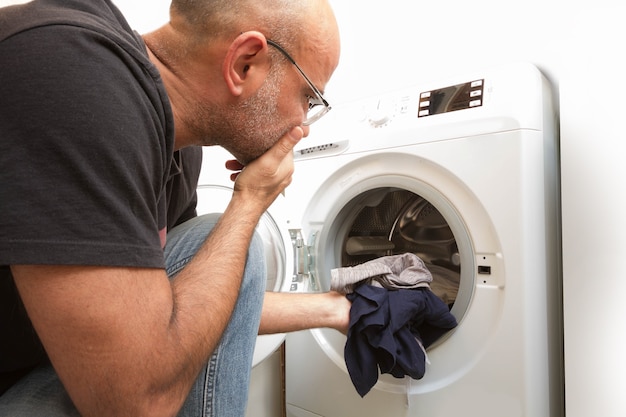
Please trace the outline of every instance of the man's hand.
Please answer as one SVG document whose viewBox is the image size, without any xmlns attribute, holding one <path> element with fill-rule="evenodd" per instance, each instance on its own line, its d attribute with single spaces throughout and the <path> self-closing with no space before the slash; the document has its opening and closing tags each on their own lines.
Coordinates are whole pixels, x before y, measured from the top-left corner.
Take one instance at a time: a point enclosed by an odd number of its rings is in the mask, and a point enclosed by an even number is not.
<svg viewBox="0 0 626 417">
<path fill-rule="evenodd" d="M 231 173 L 231 179 L 235 181 L 234 192 L 247 196 L 267 208 L 275 199 L 291 182 L 294 169 L 293 160 L 293 147 L 305 136 L 300 126 L 294 128 L 281 138 L 266 152 L 245 167 L 235 160 L 226 161 L 226 168 L 235 172 Z"/>
</svg>

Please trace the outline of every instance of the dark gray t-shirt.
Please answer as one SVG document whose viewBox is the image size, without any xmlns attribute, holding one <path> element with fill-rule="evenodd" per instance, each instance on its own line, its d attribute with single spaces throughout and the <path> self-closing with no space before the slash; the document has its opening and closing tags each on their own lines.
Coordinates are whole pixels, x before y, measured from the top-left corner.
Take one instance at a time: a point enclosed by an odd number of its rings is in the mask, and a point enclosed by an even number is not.
<svg viewBox="0 0 626 417">
<path fill-rule="evenodd" d="M 169 227 L 195 215 L 195 189 L 202 150 L 192 148 L 173 154 L 173 116 L 159 73 L 149 60 L 143 42 L 109 0 L 35 0 L 29 3 L 0 10 L 0 394 L 3 390 L 2 373 L 13 376 L 46 358 L 18 299 L 8 265 L 15 264 L 49 264 L 163 267 L 163 238 L 168 225 L 168 207 L 170 203 Z"/>
</svg>

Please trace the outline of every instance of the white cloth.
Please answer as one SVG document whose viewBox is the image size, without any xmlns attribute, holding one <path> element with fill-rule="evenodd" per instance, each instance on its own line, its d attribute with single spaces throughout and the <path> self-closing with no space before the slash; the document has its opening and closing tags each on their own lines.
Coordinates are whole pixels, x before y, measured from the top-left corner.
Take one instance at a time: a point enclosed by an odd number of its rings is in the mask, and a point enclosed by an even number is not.
<svg viewBox="0 0 626 417">
<path fill-rule="evenodd" d="M 403 254 L 381 257 L 353 267 L 336 268 L 331 270 L 331 290 L 346 294 L 352 293 L 356 285 L 363 283 L 388 289 L 412 289 L 422 287 L 428 287 L 432 281 L 432 275 L 420 258 L 411 252 Z"/>
</svg>

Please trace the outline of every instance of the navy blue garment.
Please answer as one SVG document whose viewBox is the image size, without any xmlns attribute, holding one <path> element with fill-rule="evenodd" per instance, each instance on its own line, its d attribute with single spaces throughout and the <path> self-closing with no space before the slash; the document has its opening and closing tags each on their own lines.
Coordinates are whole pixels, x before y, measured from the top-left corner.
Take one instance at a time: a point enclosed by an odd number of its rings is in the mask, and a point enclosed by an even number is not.
<svg viewBox="0 0 626 417">
<path fill-rule="evenodd" d="M 349 328 L 344 353 L 345 362 L 352 381 L 357 391 L 363 398 L 378 381 L 378 369 L 382 374 L 387 373 L 397 378 L 401 378 L 407 375 L 415 379 L 421 379 L 425 372 L 425 354 L 419 343 L 418 338 L 426 348 L 447 331 L 455 327 L 457 323 L 446 304 L 427 288 L 391 290 L 364 284 L 355 288 L 355 291 L 347 296 L 352 303 Z"/>
</svg>

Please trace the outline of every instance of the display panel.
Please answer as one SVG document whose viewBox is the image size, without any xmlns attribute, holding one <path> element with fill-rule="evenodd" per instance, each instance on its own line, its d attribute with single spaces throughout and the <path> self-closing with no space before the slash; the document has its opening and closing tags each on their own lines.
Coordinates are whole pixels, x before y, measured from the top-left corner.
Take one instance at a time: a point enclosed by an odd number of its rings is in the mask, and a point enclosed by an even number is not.
<svg viewBox="0 0 626 417">
<path fill-rule="evenodd" d="M 465 109 L 482 106 L 483 102 L 483 93 L 484 79 L 469 82 L 420 93 L 418 117 L 423 117 Z"/>
</svg>

